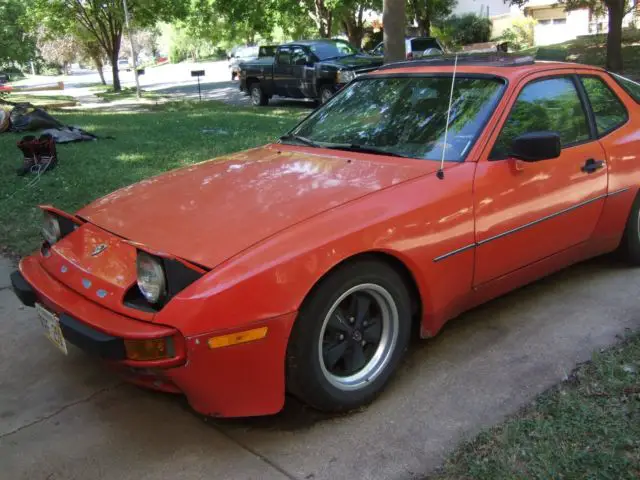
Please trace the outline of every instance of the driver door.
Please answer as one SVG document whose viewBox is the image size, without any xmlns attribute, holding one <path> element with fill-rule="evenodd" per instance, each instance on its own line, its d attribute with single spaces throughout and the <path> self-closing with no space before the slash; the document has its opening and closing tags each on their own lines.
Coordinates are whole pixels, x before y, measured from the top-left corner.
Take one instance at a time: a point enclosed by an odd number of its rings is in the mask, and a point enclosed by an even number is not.
<svg viewBox="0 0 640 480">
<path fill-rule="evenodd" d="M 305 98 L 304 89 L 309 90 L 309 86 L 305 84 L 307 66 L 307 62 L 309 57 L 307 52 L 302 46 L 296 46 L 292 48 L 291 62 L 292 66 L 292 80 L 288 85 L 288 96 L 295 98 Z"/>
<path fill-rule="evenodd" d="M 485 151 L 478 162 L 474 187 L 474 204 L 476 228 L 476 262 L 473 286 L 478 286 L 559 252 L 574 247 L 590 238 L 600 216 L 607 190 L 607 170 L 605 152 L 595 136 L 595 132 L 587 114 L 588 105 L 572 69 L 553 76 L 542 74 L 528 77 L 522 81 L 503 118 L 503 124 L 494 131 L 488 145 L 494 145 Z M 508 154 L 511 142 L 518 135 L 535 131 L 555 131 L 560 134 L 562 150 L 558 158 L 529 163 L 511 158 Z M 597 162 L 598 168 L 584 167 L 590 162 Z"/>
<path fill-rule="evenodd" d="M 279 48 L 277 54 L 273 70 L 273 76 L 276 94 L 282 96 L 288 96 L 289 86 L 293 79 L 293 71 L 291 63 L 291 54 L 292 50 L 291 47 L 285 46 Z"/>
</svg>

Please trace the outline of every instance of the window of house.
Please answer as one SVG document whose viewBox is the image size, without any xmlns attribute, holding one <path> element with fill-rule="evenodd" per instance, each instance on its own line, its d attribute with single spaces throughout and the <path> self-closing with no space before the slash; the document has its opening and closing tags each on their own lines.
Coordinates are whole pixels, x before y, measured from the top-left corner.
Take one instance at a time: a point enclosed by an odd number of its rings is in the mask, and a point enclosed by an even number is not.
<svg viewBox="0 0 640 480">
<path fill-rule="evenodd" d="M 533 80 L 522 89 L 506 121 L 490 155 L 490 159 L 495 160 L 507 158 L 513 141 L 518 136 L 529 132 L 546 131 L 553 131 L 559 134 L 563 148 L 588 140 L 590 136 L 588 120 L 577 91 L 571 78 L 562 77 Z"/>
<path fill-rule="evenodd" d="M 543 25 L 547 25 L 551 23 L 551 20 L 549 19 L 541 19 L 543 20 L 538 20 L 538 24 Z"/>
<path fill-rule="evenodd" d="M 557 18 L 553 20 L 553 24 L 566 24 L 566 18 Z"/>
<path fill-rule="evenodd" d="M 581 77 L 581 81 L 586 92 L 594 114 L 598 135 L 602 135 L 615 129 L 625 123 L 626 123 L 628 116 L 626 108 L 620 100 L 601 78 L 595 77 Z"/>
</svg>

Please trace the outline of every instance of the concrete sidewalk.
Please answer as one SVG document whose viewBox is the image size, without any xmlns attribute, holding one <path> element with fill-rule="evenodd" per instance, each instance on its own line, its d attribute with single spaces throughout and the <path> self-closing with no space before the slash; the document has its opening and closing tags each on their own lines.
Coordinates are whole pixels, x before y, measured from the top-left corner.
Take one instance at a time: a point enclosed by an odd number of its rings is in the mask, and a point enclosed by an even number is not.
<svg viewBox="0 0 640 480">
<path fill-rule="evenodd" d="M 0 477 L 10 479 L 226 479 L 405 479 L 421 477 L 435 469 L 459 440 L 501 420 L 564 377 L 595 350 L 610 345 L 629 328 L 640 328 L 640 272 L 604 258 L 577 266 L 472 311 L 450 323 L 436 339 L 416 343 L 398 375 L 378 401 L 364 411 L 340 417 L 328 417 L 309 410 L 292 399 L 282 413 L 274 417 L 226 421 L 200 419 L 185 408 L 179 397 L 149 392 L 126 385 L 75 349 L 65 358 L 43 336 L 33 310 L 22 308 L 8 287 L 9 261 L 0 261 Z"/>
</svg>

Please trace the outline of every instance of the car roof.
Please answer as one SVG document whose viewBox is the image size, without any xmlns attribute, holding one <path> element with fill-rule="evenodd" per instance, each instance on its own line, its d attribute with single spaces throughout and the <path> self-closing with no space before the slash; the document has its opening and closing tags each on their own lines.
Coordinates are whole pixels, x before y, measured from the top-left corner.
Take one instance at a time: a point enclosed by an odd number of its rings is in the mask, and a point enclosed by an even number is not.
<svg viewBox="0 0 640 480">
<path fill-rule="evenodd" d="M 498 55 L 491 55 L 487 56 L 459 56 L 455 74 L 483 74 L 506 78 L 510 80 L 516 80 L 533 73 L 578 68 L 602 72 L 606 71 L 599 67 L 568 62 L 548 61 L 537 61 L 530 57 L 521 57 Z M 446 56 L 440 59 L 433 59 L 406 61 L 388 64 L 371 73 L 371 75 L 416 74 L 453 73 L 455 59 L 451 56 Z"/>
<path fill-rule="evenodd" d="M 341 43 L 339 42 L 345 43 L 349 43 L 345 40 L 339 39 L 320 39 L 316 40 L 306 40 L 294 41 L 283 44 L 281 46 L 301 45 L 305 45 L 328 44 Z"/>
</svg>

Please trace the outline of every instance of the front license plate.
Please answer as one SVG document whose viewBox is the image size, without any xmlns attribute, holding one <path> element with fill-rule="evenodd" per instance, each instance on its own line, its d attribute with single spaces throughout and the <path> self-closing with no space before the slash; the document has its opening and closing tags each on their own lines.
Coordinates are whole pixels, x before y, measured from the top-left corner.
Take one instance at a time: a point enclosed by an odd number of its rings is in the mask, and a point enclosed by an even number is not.
<svg viewBox="0 0 640 480">
<path fill-rule="evenodd" d="M 68 352 L 65 339 L 62 334 L 58 317 L 40 304 L 36 303 L 35 307 L 42 325 L 45 331 L 45 334 L 54 345 L 66 355 Z"/>
</svg>

